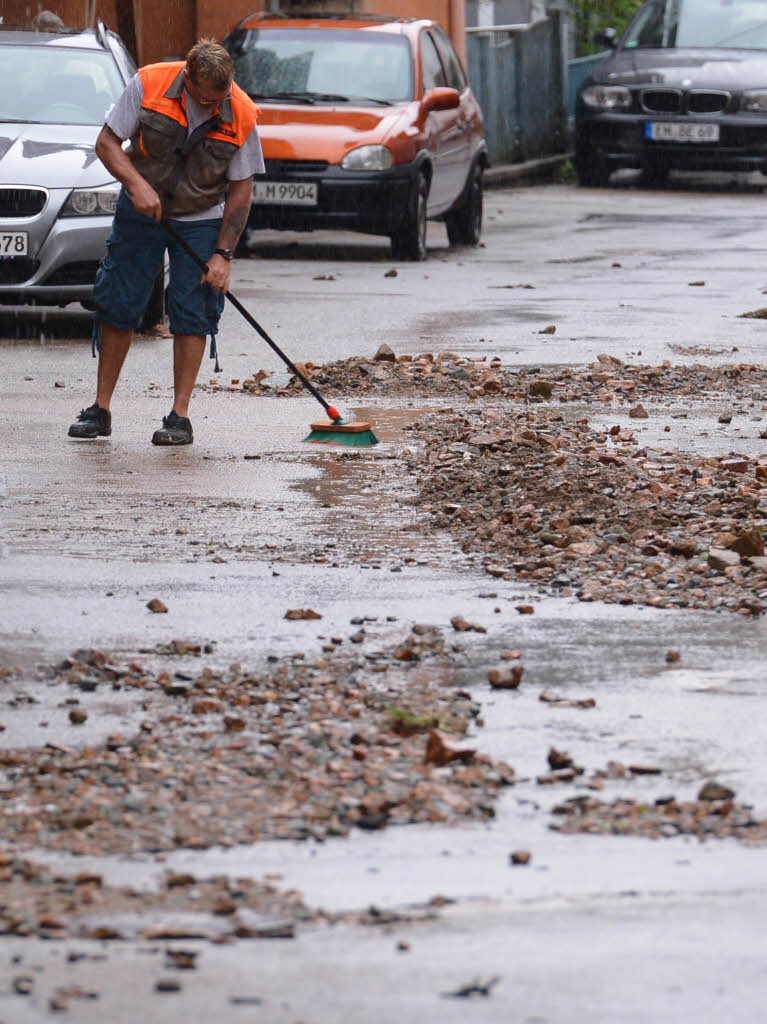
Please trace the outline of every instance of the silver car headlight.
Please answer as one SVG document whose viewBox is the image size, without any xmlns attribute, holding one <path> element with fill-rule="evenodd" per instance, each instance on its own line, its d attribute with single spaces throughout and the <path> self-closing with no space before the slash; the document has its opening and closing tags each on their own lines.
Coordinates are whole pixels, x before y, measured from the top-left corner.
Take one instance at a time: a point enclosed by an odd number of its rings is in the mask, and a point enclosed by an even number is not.
<svg viewBox="0 0 767 1024">
<path fill-rule="evenodd" d="M 632 103 L 632 95 L 629 89 L 621 86 L 592 85 L 583 90 L 582 97 L 583 101 L 589 108 L 600 110 L 626 110 L 630 108 Z"/>
<path fill-rule="evenodd" d="M 118 185 L 95 189 L 74 189 L 62 208 L 60 216 L 101 216 L 114 214 L 120 190 Z"/>
<path fill-rule="evenodd" d="M 741 105 L 743 110 L 762 114 L 767 113 L 767 89 L 753 90 L 745 91 L 742 95 L 742 103 Z"/>
<path fill-rule="evenodd" d="M 344 156 L 341 162 L 341 167 L 346 170 L 363 171 L 382 171 L 390 169 L 393 164 L 393 158 L 391 150 L 382 145 L 365 145 L 352 150 Z"/>
</svg>

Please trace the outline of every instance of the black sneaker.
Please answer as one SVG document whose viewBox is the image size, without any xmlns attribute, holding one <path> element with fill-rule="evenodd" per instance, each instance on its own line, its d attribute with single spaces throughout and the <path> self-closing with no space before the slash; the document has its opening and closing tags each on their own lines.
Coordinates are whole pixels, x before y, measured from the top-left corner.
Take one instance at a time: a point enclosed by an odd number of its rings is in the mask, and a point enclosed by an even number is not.
<svg viewBox="0 0 767 1024">
<path fill-rule="evenodd" d="M 168 416 L 163 417 L 163 428 L 155 431 L 152 437 L 152 444 L 162 446 L 184 445 L 193 443 L 193 432 L 191 423 L 188 418 L 178 416 L 174 409 Z"/>
<path fill-rule="evenodd" d="M 90 439 L 100 436 L 111 436 L 111 413 L 94 403 L 91 407 L 80 411 L 76 422 L 69 427 L 68 437 Z"/>
</svg>

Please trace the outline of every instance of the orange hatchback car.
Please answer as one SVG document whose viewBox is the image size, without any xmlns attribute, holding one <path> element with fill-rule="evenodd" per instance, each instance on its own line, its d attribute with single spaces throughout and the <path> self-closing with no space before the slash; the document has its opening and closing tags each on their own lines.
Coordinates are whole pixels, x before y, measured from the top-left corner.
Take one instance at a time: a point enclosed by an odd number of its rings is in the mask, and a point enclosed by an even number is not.
<svg viewBox="0 0 767 1024">
<path fill-rule="evenodd" d="M 258 13 L 245 19 L 222 40 L 234 59 L 235 80 L 262 108 L 259 126 L 267 173 L 255 181 L 250 227 L 293 230 L 342 229 L 389 236 L 395 258 L 418 261 L 426 257 L 426 219 L 444 220 L 451 245 L 477 245 L 482 230 L 482 176 L 488 162 L 481 112 L 456 52 L 442 28 L 434 21 L 354 15 L 290 18 Z"/>
</svg>

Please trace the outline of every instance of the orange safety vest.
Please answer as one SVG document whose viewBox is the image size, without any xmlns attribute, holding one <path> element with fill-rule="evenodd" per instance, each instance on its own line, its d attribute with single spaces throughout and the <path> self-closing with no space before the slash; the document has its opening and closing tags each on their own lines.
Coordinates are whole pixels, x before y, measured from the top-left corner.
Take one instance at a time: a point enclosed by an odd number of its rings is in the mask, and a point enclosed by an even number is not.
<svg viewBox="0 0 767 1024">
<path fill-rule="evenodd" d="M 139 70 L 144 92 L 139 119 L 139 127 L 126 152 L 137 170 L 159 194 L 165 215 L 179 215 L 202 211 L 218 204 L 225 198 L 229 183 L 226 174 L 231 159 L 253 130 L 260 110 L 236 84 L 232 83 L 230 94 L 210 117 L 187 136 L 188 126 L 183 73 L 186 61 L 149 65 Z"/>
</svg>

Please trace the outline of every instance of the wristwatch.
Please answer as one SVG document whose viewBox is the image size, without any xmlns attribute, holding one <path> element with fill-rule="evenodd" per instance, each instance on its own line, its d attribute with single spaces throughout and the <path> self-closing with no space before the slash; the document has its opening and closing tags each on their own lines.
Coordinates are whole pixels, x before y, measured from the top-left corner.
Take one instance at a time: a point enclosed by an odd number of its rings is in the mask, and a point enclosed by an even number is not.
<svg viewBox="0 0 767 1024">
<path fill-rule="evenodd" d="M 230 249 L 220 248 L 215 248 L 214 253 L 222 256 L 226 260 L 230 262 L 234 259 L 234 250 Z"/>
</svg>

